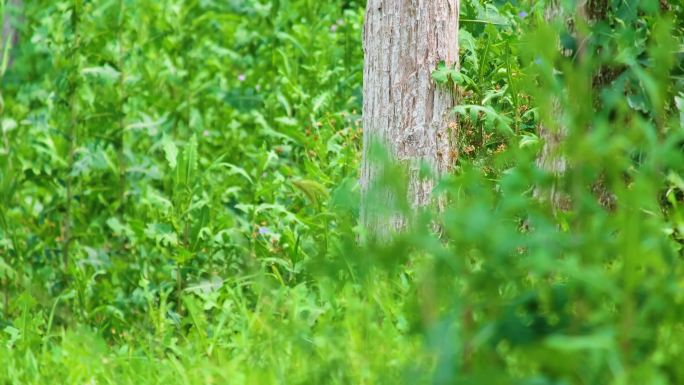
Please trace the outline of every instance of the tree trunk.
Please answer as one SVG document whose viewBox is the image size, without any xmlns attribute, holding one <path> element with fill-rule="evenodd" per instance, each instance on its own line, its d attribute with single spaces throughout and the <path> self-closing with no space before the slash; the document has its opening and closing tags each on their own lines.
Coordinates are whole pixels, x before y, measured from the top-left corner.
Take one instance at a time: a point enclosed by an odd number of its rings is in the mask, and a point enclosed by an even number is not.
<svg viewBox="0 0 684 385">
<path fill-rule="evenodd" d="M 10 68 L 12 60 L 11 49 L 16 46 L 18 40 L 17 29 L 16 31 L 17 16 L 16 18 L 18 8 L 21 7 L 21 0 L 10 0 L 5 3 L 4 12 L 2 23 L 2 34 L 0 40 L 0 72 L 2 69 L 2 65 L 7 59 L 7 67 Z M 4 58 L 6 52 L 8 55 L 8 59 Z M 9 46 L 9 50 L 5 48 Z"/>
<path fill-rule="evenodd" d="M 437 176 L 446 173 L 451 167 L 456 154 L 456 124 L 452 110 L 455 105 L 455 93 L 453 88 L 437 87 L 431 75 L 441 60 L 448 66 L 458 65 L 458 46 L 459 0 L 368 0 L 364 31 L 364 93 L 363 118 L 364 136 L 361 184 L 364 194 L 361 221 L 370 232 L 398 230 L 405 224 L 405 218 L 395 214 L 388 218 L 377 213 L 373 206 L 387 202 L 370 202 L 366 194 L 382 170 L 380 165 L 373 164 L 370 154 L 372 144 L 376 141 L 387 147 L 392 159 L 408 166 L 408 200 L 412 207 L 424 206 L 431 202 L 431 193 L 435 182 L 434 178 L 424 178 L 419 175 L 420 164 L 428 164 Z"/>
<path fill-rule="evenodd" d="M 553 117 L 558 126 L 549 126 L 542 124 L 538 127 L 538 133 L 544 144 L 537 160 L 537 166 L 559 178 L 566 172 L 568 165 L 562 154 L 562 143 L 567 134 L 567 127 L 564 126 L 562 105 L 558 99 L 553 99 Z M 609 4 L 607 0 L 582 0 L 577 7 L 577 17 L 583 18 L 592 23 L 606 18 Z M 549 24 L 560 18 L 568 29 L 579 41 L 587 37 L 577 36 L 574 25 L 575 21 L 572 16 L 565 14 L 559 0 L 550 0 L 545 11 L 545 19 Z M 555 210 L 569 210 L 571 203 L 569 198 L 563 194 L 559 186 L 553 185 L 549 191 L 543 192 L 539 189 L 535 189 L 535 196 L 540 199 L 548 201 Z M 591 84 L 596 87 L 606 83 L 601 69 L 592 80 Z M 582 61 L 585 52 L 581 52 L 583 43 L 576 54 L 577 58 Z M 574 52 L 564 51 L 563 56 L 570 56 Z"/>
</svg>

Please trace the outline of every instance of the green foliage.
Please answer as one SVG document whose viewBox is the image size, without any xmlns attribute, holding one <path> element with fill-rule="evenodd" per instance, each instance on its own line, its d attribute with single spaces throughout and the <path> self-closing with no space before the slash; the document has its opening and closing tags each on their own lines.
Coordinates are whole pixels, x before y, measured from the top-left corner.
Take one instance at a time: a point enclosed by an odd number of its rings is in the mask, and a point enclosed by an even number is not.
<svg viewBox="0 0 684 385">
<path fill-rule="evenodd" d="M 19 43 L 10 49 L 14 60 L 0 80 L 0 299 L 0 384 L 135 384 L 376 384 L 678 384 L 684 382 L 679 343 L 684 337 L 683 309 L 684 157 L 684 8 L 655 1 L 610 1 L 606 19 L 591 24 L 574 15 L 575 1 L 562 1 L 568 20 L 545 23 L 543 2 L 462 1 L 459 68 L 437 67 L 432 78 L 459 93 L 459 154 L 455 170 L 441 180 L 435 192 L 445 207 L 408 211 L 401 167 L 383 167 L 382 183 L 397 193 L 393 203 L 384 195 L 368 195 L 364 203 L 379 209 L 392 205 L 413 220 L 401 235 L 383 242 L 367 242 L 357 224 L 360 208 L 358 178 L 363 65 L 361 40 L 364 3 L 355 1 L 273 0 L 166 0 L 56 1 L 24 1 Z M 543 139 L 536 134 L 541 125 L 568 130 L 560 150 L 569 167 L 564 175 L 554 175 L 536 165 Z M 568 209 L 557 209 L 537 198 L 554 189 L 570 201 Z"/>
</svg>

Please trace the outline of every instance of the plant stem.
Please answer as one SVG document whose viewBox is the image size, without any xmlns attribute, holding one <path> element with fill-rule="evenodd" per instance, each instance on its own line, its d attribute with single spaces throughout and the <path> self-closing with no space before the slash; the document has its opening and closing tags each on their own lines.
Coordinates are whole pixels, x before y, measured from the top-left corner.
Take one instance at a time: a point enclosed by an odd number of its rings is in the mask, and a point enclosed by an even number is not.
<svg viewBox="0 0 684 385">
<path fill-rule="evenodd" d="M 507 75 L 509 87 L 508 89 L 511 95 L 512 100 L 514 105 L 513 108 L 516 118 L 514 123 L 515 133 L 517 134 L 519 133 L 520 119 L 520 106 L 516 88 L 514 82 L 512 75 L 512 68 L 510 62 L 510 56 L 512 53 L 509 46 L 508 54 L 506 57 Z"/>
<path fill-rule="evenodd" d="M 118 31 L 119 53 L 118 64 L 120 73 L 119 80 L 119 104 L 120 108 L 119 119 L 117 151 L 119 167 L 119 211 L 121 215 L 125 212 L 126 199 L 126 162 L 124 150 L 125 148 L 125 104 L 126 100 L 125 85 L 126 78 L 125 65 L 124 37 L 125 19 L 125 4 L 124 0 L 119 0 L 119 22 Z"/>
<path fill-rule="evenodd" d="M 487 41 L 482 58 L 481 57 L 479 72 L 478 76 L 479 78 L 479 86 L 477 90 L 478 98 L 477 104 L 481 104 L 484 96 L 482 91 L 485 84 L 485 65 L 491 44 L 492 38 L 488 32 L 487 37 Z M 480 124 L 479 128 L 480 144 L 480 148 L 485 148 L 485 141 L 484 124 Z"/>
<path fill-rule="evenodd" d="M 80 12 L 82 0 L 74 0 L 72 5 L 73 11 L 71 17 L 71 28 L 73 33 L 70 50 L 70 58 L 76 63 L 71 70 L 68 92 L 68 107 L 70 110 L 70 116 L 68 128 L 66 134 L 68 143 L 67 158 L 66 193 L 65 212 L 62 226 L 63 230 L 62 238 L 63 244 L 62 250 L 63 264 L 64 270 L 68 268 L 70 253 L 70 247 L 72 240 L 71 225 L 72 227 L 72 201 L 74 197 L 74 179 L 72 173 L 75 160 L 76 140 L 78 121 L 77 96 L 78 80 L 80 75 L 78 53 L 80 46 L 80 35 L 78 31 Z"/>
</svg>

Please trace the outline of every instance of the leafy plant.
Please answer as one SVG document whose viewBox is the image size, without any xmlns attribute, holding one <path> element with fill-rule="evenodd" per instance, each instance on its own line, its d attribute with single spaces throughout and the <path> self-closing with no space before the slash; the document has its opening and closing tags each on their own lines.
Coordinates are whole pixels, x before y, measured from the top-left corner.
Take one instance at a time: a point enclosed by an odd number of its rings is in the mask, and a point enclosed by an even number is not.
<svg viewBox="0 0 684 385">
<path fill-rule="evenodd" d="M 459 67 L 436 67 L 432 79 L 459 92 L 459 162 L 434 190 L 442 207 L 411 211 L 412 225 L 389 242 L 366 242 L 357 221 L 361 208 L 357 173 L 361 141 L 363 1 L 325 1 L 25 0 L 12 62 L 0 77 L 0 383 L 138 384 L 287 383 L 374 384 L 584 384 L 681 383 L 682 293 L 682 142 L 684 70 L 682 5 L 651 1 L 610 1 L 605 21 L 576 23 L 574 32 L 562 21 L 550 25 L 544 21 L 544 2 L 462 1 Z M 561 149 L 569 170 L 556 176 L 536 165 L 543 142 L 537 127 L 562 124 L 568 130 Z M 571 204 L 560 211 L 539 200 L 536 191 L 560 189 Z M 406 191 L 399 167 L 389 167 L 385 181 L 393 191 Z M 557 42 L 569 49 L 585 46 L 584 54 L 561 55 Z M 386 207 L 387 197 L 368 198 L 367 204 Z M 575 2 L 561 2 L 572 16 Z M 571 31 L 587 38 L 580 46 Z M 611 81 L 594 82 L 598 73 Z M 601 204 L 607 194 L 615 204 Z"/>
</svg>

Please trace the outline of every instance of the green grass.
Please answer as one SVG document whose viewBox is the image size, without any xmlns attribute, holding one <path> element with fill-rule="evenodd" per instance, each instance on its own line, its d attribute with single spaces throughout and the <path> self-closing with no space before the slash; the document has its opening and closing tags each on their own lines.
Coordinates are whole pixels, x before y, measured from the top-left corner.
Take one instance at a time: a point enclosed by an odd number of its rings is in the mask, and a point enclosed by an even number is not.
<svg viewBox="0 0 684 385">
<path fill-rule="evenodd" d="M 443 178 L 435 191 L 447 204 L 444 210 L 403 211 L 412 224 L 394 238 L 376 242 L 358 224 L 363 60 L 362 37 L 364 4 L 360 1 L 38 0 L 26 2 L 13 62 L 0 83 L 0 384 L 585 384 L 682 384 L 684 289 L 682 254 L 684 170 L 684 57 L 678 50 L 684 31 L 681 5 L 662 12 L 657 2 L 611 2 L 608 20 L 592 25 L 575 22 L 588 55 L 560 56 L 555 42 L 574 44 L 563 23 L 544 23 L 542 2 L 462 1 L 461 68 L 455 73 L 461 97 L 458 109 L 461 151 L 453 172 Z M 560 176 L 540 170 L 535 162 L 542 145 L 537 127 L 567 127 L 563 150 L 570 171 Z M 387 164 L 381 189 L 402 192 L 406 183 L 402 166 Z M 568 210 L 556 210 L 541 198 L 554 188 L 573 202 Z M 594 90 L 588 86 L 597 71 L 609 69 L 614 79 Z M 600 203 L 610 195 L 612 208 Z M 564 108 L 554 113 L 554 99 Z"/>
</svg>

